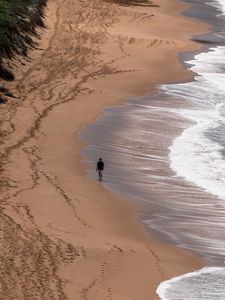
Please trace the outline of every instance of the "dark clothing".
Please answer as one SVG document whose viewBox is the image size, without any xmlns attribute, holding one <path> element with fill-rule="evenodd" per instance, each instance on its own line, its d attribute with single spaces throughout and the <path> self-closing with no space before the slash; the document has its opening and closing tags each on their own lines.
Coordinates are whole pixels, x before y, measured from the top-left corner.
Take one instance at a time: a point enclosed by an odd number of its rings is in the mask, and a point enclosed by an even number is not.
<svg viewBox="0 0 225 300">
<path fill-rule="evenodd" d="M 100 161 L 98 161 L 97 166 L 97 170 L 104 170 L 104 162 Z"/>
</svg>

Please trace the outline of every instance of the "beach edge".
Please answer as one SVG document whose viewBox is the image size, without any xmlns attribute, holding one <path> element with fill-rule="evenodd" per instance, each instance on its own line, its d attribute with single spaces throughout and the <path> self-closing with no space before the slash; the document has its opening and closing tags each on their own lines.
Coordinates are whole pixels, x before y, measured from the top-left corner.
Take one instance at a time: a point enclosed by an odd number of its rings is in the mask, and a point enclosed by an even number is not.
<svg viewBox="0 0 225 300">
<path fill-rule="evenodd" d="M 13 180 L 19 176 L 15 168 L 20 157 L 19 167 L 24 169 L 23 173 L 24 179 L 31 170 L 39 174 L 37 187 L 30 189 L 23 189 L 16 200 L 28 207 L 40 231 L 53 240 L 58 239 L 69 245 L 73 245 L 75 255 L 71 263 L 59 267 L 57 274 L 65 284 L 62 287 L 69 299 L 131 299 L 157 299 L 156 290 L 160 282 L 203 267 L 204 263 L 200 258 L 189 252 L 172 245 L 162 243 L 151 237 L 143 224 L 139 222 L 136 207 L 127 199 L 122 198 L 105 189 L 98 183 L 87 178 L 87 167 L 79 151 L 85 146 L 78 135 L 86 125 L 95 122 L 105 107 L 124 103 L 129 99 L 154 92 L 158 84 L 186 80 L 193 75 L 182 66 L 177 58 L 179 52 L 198 49 L 200 45 L 191 41 L 190 30 L 193 31 L 193 35 L 207 32 L 210 28 L 205 24 L 188 18 L 179 14 L 188 5 L 178 2 L 165 3 L 160 0 L 160 7 L 157 12 L 153 32 L 150 24 L 137 23 L 135 28 L 127 29 L 126 24 L 129 14 L 143 13 L 142 8 L 121 8 L 125 13 L 108 29 L 113 37 L 119 29 L 121 36 L 128 32 L 138 40 L 141 38 L 146 48 L 139 59 L 137 54 L 140 49 L 140 43 L 130 42 L 129 46 L 113 47 L 114 40 L 109 40 L 102 46 L 100 56 L 103 61 L 107 62 L 114 59 L 127 51 L 130 55 L 121 60 L 113 62 L 113 68 L 127 72 L 113 72 L 109 77 L 96 74 L 85 83 L 85 88 L 93 92 L 81 94 L 78 90 L 74 91 L 75 96 L 70 101 L 58 102 L 44 114 L 43 109 L 36 104 L 35 110 L 42 110 L 43 117 L 33 137 L 25 142 L 26 146 L 13 152 L 7 170 Z M 14 84 L 15 94 L 20 87 L 20 97 L 26 94 L 27 103 L 32 100 L 34 89 L 30 89 L 30 94 L 21 87 L 25 84 L 31 87 L 43 75 L 33 67 L 47 55 L 50 63 L 54 50 L 54 42 L 58 47 L 57 40 L 64 27 L 59 27 L 68 16 L 68 9 L 62 7 L 61 0 L 54 3 L 50 0 L 48 6 L 48 13 L 46 17 L 48 31 L 42 41 L 44 51 L 32 52 L 32 61 L 24 67 L 24 72 L 18 69 L 17 79 Z M 152 34 L 152 41 L 156 40 L 156 49 L 151 48 L 151 58 L 146 45 L 149 43 L 148 34 Z M 173 19 L 173 23 L 167 32 L 162 32 L 163 28 L 159 26 L 163 21 L 169 22 Z M 18 116 L 25 118 L 27 111 L 22 104 L 17 110 Z M 72 87 L 68 76 L 61 79 L 67 82 L 63 89 Z M 23 128 L 19 126 L 18 132 L 13 136 L 19 139 Z M 175 47 L 168 43 L 158 43 L 166 40 L 175 42 Z M 141 70 L 134 76 L 130 69 Z M 11 217 L 17 220 L 17 216 L 10 211 Z M 33 120 L 27 120 L 28 124 L 33 124 Z M 174 30 L 180 25 L 179 33 Z M 181 27 L 190 25 L 188 30 Z M 42 91 L 47 87 L 42 85 Z M 29 152 L 27 149 L 37 149 Z M 68 37 L 72 34 L 68 30 Z M 167 59 L 161 62 L 162 57 Z"/>
</svg>

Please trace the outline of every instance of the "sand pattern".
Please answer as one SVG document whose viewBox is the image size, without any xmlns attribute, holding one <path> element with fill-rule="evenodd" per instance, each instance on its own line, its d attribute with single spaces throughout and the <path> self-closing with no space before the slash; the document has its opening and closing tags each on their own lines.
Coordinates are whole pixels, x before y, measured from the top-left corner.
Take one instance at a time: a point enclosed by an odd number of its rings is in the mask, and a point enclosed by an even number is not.
<svg viewBox="0 0 225 300">
<path fill-rule="evenodd" d="M 25 300 L 110 299 L 131 299 L 127 294 L 132 294 L 132 299 L 139 299 L 141 290 L 148 297 L 149 280 L 147 276 L 153 268 L 156 275 L 151 281 L 153 286 L 171 275 L 166 271 L 161 258 L 157 253 L 158 246 L 146 244 L 146 234 L 135 229 L 137 224 L 121 217 L 121 226 L 112 225 L 111 214 L 116 215 L 115 211 L 128 213 L 127 206 L 121 208 L 113 198 L 98 187 L 94 187 L 96 194 L 104 193 L 101 199 L 97 196 L 94 203 L 90 192 L 87 204 L 97 213 L 101 210 L 102 216 L 97 218 L 84 213 L 85 209 L 86 191 L 70 190 L 53 169 L 48 168 L 43 149 L 49 138 L 43 125 L 58 108 L 66 109 L 72 103 L 74 109 L 81 99 L 95 93 L 97 89 L 93 82 L 115 76 L 129 76 L 129 74 L 140 74 L 141 66 L 137 63 L 119 63 L 131 58 L 137 47 L 142 46 L 144 54 L 161 49 L 175 51 L 175 41 L 154 35 L 148 37 L 141 31 L 135 34 L 135 30 L 144 24 L 149 28 L 159 4 L 142 5 L 136 9 L 132 1 L 132 7 L 97 0 L 50 0 L 47 15 L 47 30 L 39 47 L 31 54 L 31 58 L 16 65 L 17 79 L 9 88 L 14 97 L 7 97 L 7 101 L 0 108 L 0 135 L 1 139 L 0 162 L 0 188 L 1 192 L 0 207 L 0 255 L 1 259 L 0 300 Z M 124 18 L 126 24 L 132 24 L 134 33 L 127 32 L 126 28 L 117 33 L 117 24 Z M 58 225 L 62 210 L 72 225 L 63 227 Z M 66 119 L 58 119 L 55 125 L 58 128 L 66 126 Z M 107 55 L 107 47 L 115 47 L 115 55 Z M 108 206 L 108 213 L 102 213 L 101 208 L 106 202 Z M 134 287 L 138 279 L 142 283 L 139 291 Z M 132 236 L 131 241 L 125 233 L 131 228 Z M 53 214 L 54 207 L 58 205 L 57 217 Z M 163 58 L 163 65 L 168 58 L 167 53 Z M 74 116 L 79 118 L 79 109 Z M 72 129 L 78 133 L 80 127 Z M 127 290 L 125 282 L 131 286 Z M 100 234 L 108 229 L 104 236 Z M 97 233 L 93 238 L 94 228 Z M 77 180 L 81 180 L 78 173 Z M 124 221 L 126 225 L 123 230 Z"/>
<path fill-rule="evenodd" d="M 54 5 L 55 12 L 54 21 L 54 27 L 47 46 L 37 60 L 33 61 L 17 82 L 12 92 L 17 99 L 8 99 L 8 103 L 1 107 L 1 209 L 0 215 L 1 229 L 1 245 L 0 254 L 2 258 L 0 283 L 1 289 L 0 299 L 40 299 L 44 300 L 57 299 L 68 299 L 64 291 L 65 282 L 60 277 L 59 268 L 81 257 L 85 258 L 86 254 L 84 248 L 67 243 L 60 239 L 47 236 L 39 227 L 35 220 L 31 209 L 21 201 L 24 193 L 37 189 L 41 181 L 45 180 L 48 184 L 52 186 L 70 208 L 77 221 L 83 226 L 90 226 L 79 214 L 76 206 L 78 199 L 70 197 L 53 176 L 40 167 L 42 159 L 36 141 L 41 133 L 41 122 L 53 108 L 63 103 L 75 100 L 76 95 L 84 93 L 87 95 L 93 91 L 85 87 L 85 83 L 90 79 L 121 72 L 132 72 L 136 70 L 119 70 L 112 67 L 113 61 L 105 62 L 98 57 L 101 45 L 107 39 L 109 34 L 107 28 L 117 21 L 120 9 L 112 4 L 108 10 L 109 4 L 99 1 L 63 1 L 57 0 Z M 83 299 L 89 299 L 88 295 L 98 280 L 104 281 L 107 266 L 105 261 L 100 264 L 99 274 L 93 281 L 82 290 Z M 15 175 L 16 164 L 21 155 L 26 158 L 25 171 L 18 169 Z M 128 55 L 123 48 L 124 44 L 130 42 L 119 36 L 114 39 L 119 46 L 123 55 Z M 112 251 L 123 252 L 118 246 L 113 246 L 104 256 L 109 256 Z M 106 286 L 106 299 L 112 299 L 110 287 Z M 22 114 L 28 115 L 27 121 L 21 118 Z M 63 19 L 66 14 L 67 19 Z M 149 15 L 145 14 L 145 18 Z"/>
</svg>

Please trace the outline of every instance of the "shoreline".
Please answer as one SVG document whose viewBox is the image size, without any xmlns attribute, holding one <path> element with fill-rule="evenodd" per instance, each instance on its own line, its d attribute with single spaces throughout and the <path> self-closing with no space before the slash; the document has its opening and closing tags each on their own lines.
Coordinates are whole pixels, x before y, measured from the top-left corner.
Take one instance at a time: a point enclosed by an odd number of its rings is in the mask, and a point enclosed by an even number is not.
<svg viewBox="0 0 225 300">
<path fill-rule="evenodd" d="M 82 60 L 73 60 L 74 52 L 71 43 L 71 33 L 76 39 L 78 25 L 74 23 L 74 15 L 68 11 L 74 8 L 68 4 L 68 8 L 60 6 L 61 0 L 54 5 L 59 8 L 55 30 L 49 45 L 44 52 L 40 61 L 23 76 L 19 85 L 20 96 L 24 99 L 23 105 L 17 107 L 14 126 L 16 130 L 9 139 L 10 159 L 7 163 L 7 176 L 13 181 L 21 180 L 18 188 L 13 188 L 9 201 L 5 205 L 8 215 L 27 230 L 32 232 L 36 228 L 50 239 L 49 244 L 53 241 L 60 247 L 60 257 L 51 258 L 45 266 L 49 272 L 44 271 L 51 279 L 51 262 L 60 267 L 53 274 L 54 281 L 61 282 L 61 288 L 70 299 L 135 299 L 146 298 L 158 299 L 155 291 L 160 282 L 183 273 L 189 272 L 203 266 L 203 262 L 192 254 L 174 246 L 161 243 L 151 238 L 145 229 L 137 220 L 137 215 L 132 204 L 104 189 L 96 183 L 86 178 L 86 174 L 80 154 L 80 150 L 84 145 L 76 135 L 85 125 L 94 122 L 101 112 L 103 107 L 124 103 L 128 98 L 143 95 L 155 89 L 155 85 L 182 78 L 187 78 L 192 73 L 183 69 L 177 59 L 177 48 L 189 50 L 198 45 L 188 40 L 190 27 L 184 32 L 172 32 L 176 26 L 190 25 L 197 35 L 195 24 L 199 24 L 203 32 L 208 26 L 176 14 L 186 5 L 173 2 L 169 4 L 161 2 L 160 12 L 155 13 L 156 19 L 148 24 L 138 23 L 127 28 L 127 21 L 134 13 L 143 15 L 143 8 L 119 8 L 120 22 L 107 23 L 104 30 L 114 39 L 98 35 L 98 25 L 91 17 L 92 10 L 88 16 L 96 28 L 96 32 L 83 20 L 83 27 L 90 35 L 85 35 L 80 39 L 88 38 L 92 47 L 98 38 L 102 38 L 102 45 L 96 48 L 94 53 L 77 44 L 75 53 L 87 53 Z M 118 11 L 115 5 L 92 2 L 97 7 L 94 11 L 99 21 L 102 16 L 98 11 L 108 13 L 108 5 L 115 9 L 116 20 Z M 171 21 L 166 13 L 171 12 L 176 8 L 176 12 L 169 32 L 163 32 L 160 27 L 163 16 L 165 21 Z M 42 253 L 46 248 L 42 238 L 36 239 L 42 247 Z M 44 67 L 48 62 L 52 69 L 50 75 Z M 56 284 L 53 288 L 55 295 L 60 292 Z M 48 106 L 35 100 L 48 100 Z M 29 107 L 33 108 L 32 114 L 26 117 Z M 24 124 L 18 121 L 20 117 L 24 117 Z M 9 203 L 18 205 L 12 210 Z M 80 69 L 77 75 L 73 77 L 79 65 Z M 26 138 L 28 125 L 30 136 Z M 15 294 L 17 299 L 22 299 L 19 294 Z M 69 19 L 65 25 L 63 17 Z M 147 46 L 152 44 L 151 53 Z M 94 68 L 101 63 L 101 69 Z M 31 252 L 26 259 L 31 260 Z M 49 296 L 42 286 L 45 296 Z M 149 75 L 149 66 L 153 71 Z M 122 40 L 127 35 L 130 39 Z M 64 241 L 59 246 L 57 241 Z M 174 62 L 172 70 L 170 61 Z M 138 55 L 142 50 L 142 58 Z M 15 139 L 19 141 L 13 146 Z M 55 54 L 54 61 L 50 58 Z M 58 55 L 55 49 L 60 49 Z M 96 55 L 95 61 L 91 55 Z M 28 288 L 33 286 L 28 282 Z M 95 34 L 95 41 L 91 40 Z"/>
</svg>

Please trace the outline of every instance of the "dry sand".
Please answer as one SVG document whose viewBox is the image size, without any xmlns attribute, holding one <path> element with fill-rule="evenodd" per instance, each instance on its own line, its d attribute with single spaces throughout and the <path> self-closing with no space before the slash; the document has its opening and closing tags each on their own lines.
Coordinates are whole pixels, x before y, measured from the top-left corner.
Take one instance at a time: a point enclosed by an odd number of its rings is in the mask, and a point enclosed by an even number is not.
<svg viewBox="0 0 225 300">
<path fill-rule="evenodd" d="M 127 200 L 121 199 L 105 189 L 101 185 L 86 178 L 85 166 L 79 154 L 82 144 L 78 138 L 77 134 L 85 124 L 94 122 L 104 106 L 121 103 L 126 99 L 152 92 L 155 84 L 188 78 L 191 74 L 180 66 L 176 58 L 178 51 L 185 51 L 198 48 L 199 45 L 190 41 L 191 35 L 207 31 L 206 26 L 178 14 L 185 6 L 174 1 L 156 0 L 153 6 L 121 6 L 112 3 L 95 0 L 49 0 L 46 20 L 48 27 L 43 36 L 39 49 L 32 51 L 30 61 L 16 63 L 17 80 L 10 87 L 18 99 L 8 99 L 8 103 L 1 106 L 1 169 L 1 208 L 0 212 L 1 232 L 1 288 L 0 299 L 9 300 L 91 299 L 89 300 L 122 299 L 157 299 L 155 292 L 157 285 L 163 280 L 201 267 L 204 263 L 191 254 L 176 247 L 160 243 L 150 238 L 142 226 L 137 221 L 135 210 Z"/>
</svg>

